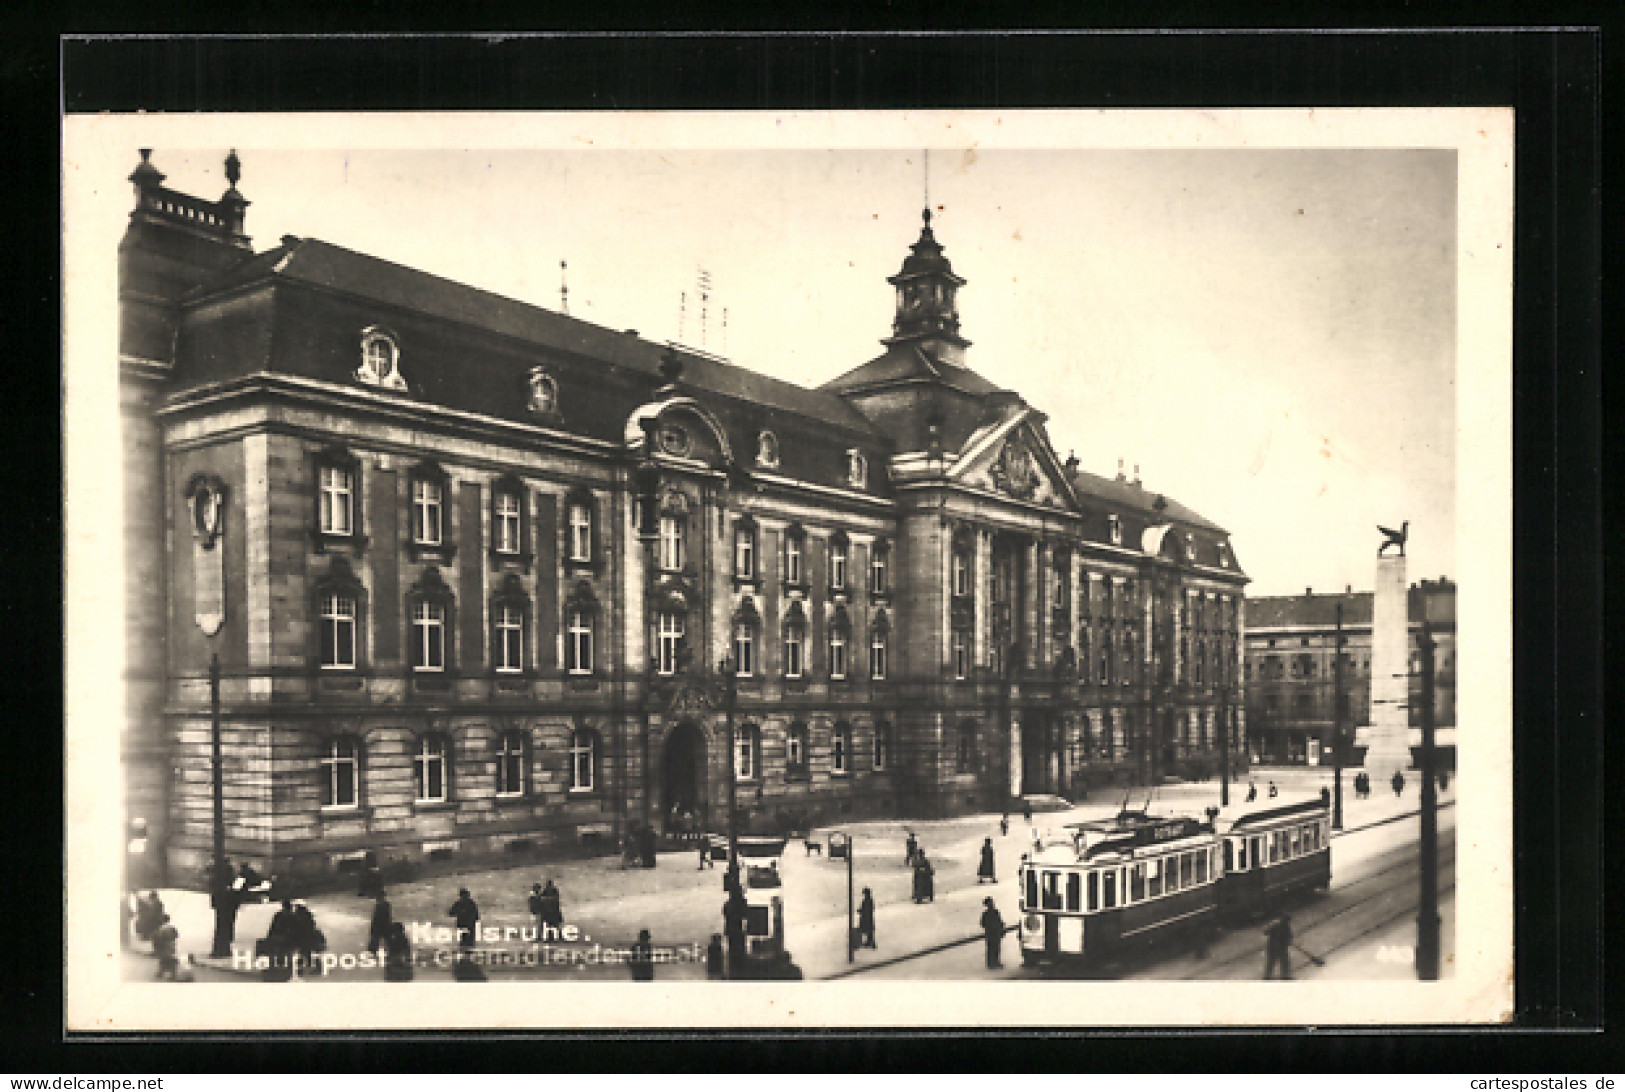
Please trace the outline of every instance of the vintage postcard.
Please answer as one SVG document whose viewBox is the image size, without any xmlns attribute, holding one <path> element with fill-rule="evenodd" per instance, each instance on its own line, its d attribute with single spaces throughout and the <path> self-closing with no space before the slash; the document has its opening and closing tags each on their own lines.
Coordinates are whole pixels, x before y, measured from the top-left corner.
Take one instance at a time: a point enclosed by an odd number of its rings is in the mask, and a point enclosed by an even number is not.
<svg viewBox="0 0 1625 1092">
<path fill-rule="evenodd" d="M 66 1025 L 73 1030 L 1451 1024 L 1509 1021 L 1514 979 L 1511 819 L 1511 110 L 69 116 L 64 120 L 64 384 L 67 431 Z"/>
</svg>

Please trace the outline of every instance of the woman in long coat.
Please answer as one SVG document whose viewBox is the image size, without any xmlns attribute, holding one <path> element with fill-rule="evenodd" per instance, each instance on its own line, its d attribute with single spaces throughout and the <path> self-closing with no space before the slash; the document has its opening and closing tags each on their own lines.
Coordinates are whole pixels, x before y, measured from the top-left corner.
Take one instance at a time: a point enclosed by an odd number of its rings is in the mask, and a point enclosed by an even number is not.
<svg viewBox="0 0 1625 1092">
<path fill-rule="evenodd" d="M 924 850 L 920 849 L 916 852 L 913 879 L 913 896 L 916 903 L 934 900 L 934 870 L 927 858 Z"/>
<path fill-rule="evenodd" d="M 996 882 L 996 875 L 994 849 L 990 837 L 985 839 L 980 852 L 980 862 L 977 875 L 978 883 L 987 882 Z"/>
<path fill-rule="evenodd" d="M 862 948 L 876 948 L 875 904 L 870 889 L 866 887 L 863 891 L 863 897 L 858 908 L 857 927 Z"/>
</svg>

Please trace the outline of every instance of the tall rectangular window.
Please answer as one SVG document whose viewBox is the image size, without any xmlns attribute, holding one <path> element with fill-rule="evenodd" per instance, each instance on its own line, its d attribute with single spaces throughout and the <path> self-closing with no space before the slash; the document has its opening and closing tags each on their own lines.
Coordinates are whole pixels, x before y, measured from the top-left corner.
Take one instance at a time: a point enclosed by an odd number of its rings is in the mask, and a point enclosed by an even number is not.
<svg viewBox="0 0 1625 1092">
<path fill-rule="evenodd" d="M 419 748 L 414 757 L 414 773 L 416 800 L 420 802 L 441 802 L 447 799 L 445 771 L 445 743 L 439 736 L 426 736 L 420 742 Z"/>
<path fill-rule="evenodd" d="M 572 561 L 587 562 L 592 560 L 592 525 L 591 514 L 586 504 L 581 502 L 572 502 L 568 510 L 570 552 L 569 556 Z"/>
<path fill-rule="evenodd" d="M 970 559 L 964 551 L 955 551 L 952 560 L 952 587 L 954 595 L 963 597 L 971 595 L 971 572 Z"/>
<path fill-rule="evenodd" d="M 887 672 L 887 635 L 877 632 L 872 635 L 870 650 L 870 675 L 873 680 L 884 680 Z"/>
<path fill-rule="evenodd" d="M 520 498 L 512 492 L 500 492 L 495 497 L 493 537 L 495 550 L 500 553 L 509 554 L 519 554 L 521 539 L 520 533 L 521 521 Z"/>
<path fill-rule="evenodd" d="M 414 668 L 419 671 L 443 671 L 445 666 L 445 608 L 439 603 L 419 600 L 413 607 L 413 634 Z"/>
<path fill-rule="evenodd" d="M 665 514 L 660 517 L 659 530 L 660 567 L 667 571 L 679 571 L 683 566 L 683 547 L 682 516 Z"/>
<path fill-rule="evenodd" d="M 785 675 L 789 678 L 800 678 L 803 673 L 804 632 L 801 626 L 788 626 L 785 632 Z"/>
<path fill-rule="evenodd" d="M 354 740 L 347 738 L 338 738 L 330 741 L 322 757 L 323 775 L 322 807 L 355 807 L 358 801 L 357 793 L 359 761 L 359 750 Z"/>
<path fill-rule="evenodd" d="M 579 729 L 572 733 L 570 746 L 571 772 L 570 792 L 591 792 L 595 786 L 596 737 L 592 731 L 585 729 Z"/>
<path fill-rule="evenodd" d="M 657 670 L 660 675 L 672 675 L 677 671 L 679 652 L 684 633 L 684 620 L 681 614 L 671 611 L 659 613 L 657 624 Z"/>
<path fill-rule="evenodd" d="M 876 725 L 873 738 L 873 748 L 872 769 L 877 772 L 884 771 L 887 761 L 887 750 L 889 730 L 887 724 Z"/>
<path fill-rule="evenodd" d="M 523 629 L 524 617 L 522 609 L 516 606 L 503 605 L 498 608 L 496 623 L 497 634 L 496 671 L 514 674 L 523 670 Z"/>
<path fill-rule="evenodd" d="M 756 776 L 756 729 L 747 725 L 736 729 L 734 733 L 735 757 L 735 779 L 741 781 L 753 780 Z"/>
<path fill-rule="evenodd" d="M 323 466 L 320 470 L 320 497 L 321 531 L 327 534 L 348 535 L 353 533 L 354 478 L 351 471 L 343 467 Z"/>
<path fill-rule="evenodd" d="M 325 669 L 353 669 L 356 665 L 355 647 L 356 603 L 352 597 L 337 595 L 323 595 L 321 603 L 320 635 L 321 643 L 320 666 Z"/>
<path fill-rule="evenodd" d="M 837 543 L 832 545 L 830 559 L 830 586 L 832 590 L 840 591 L 845 590 L 847 583 L 847 574 L 848 552 L 845 544 Z"/>
<path fill-rule="evenodd" d="M 412 520 L 413 542 L 422 545 L 439 545 L 442 540 L 442 488 L 439 482 L 415 478 L 412 482 Z"/>
<path fill-rule="evenodd" d="M 832 743 L 832 773 L 839 775 L 848 774 L 849 766 L 851 742 L 850 730 L 844 727 L 838 727 L 833 734 Z"/>
<path fill-rule="evenodd" d="M 567 669 L 571 674 L 590 674 L 594 668 L 594 628 L 592 615 L 583 610 L 574 609 L 569 612 L 566 643 Z"/>
<path fill-rule="evenodd" d="M 793 585 L 802 583 L 802 541 L 799 537 L 790 536 L 786 538 L 785 553 L 785 582 Z"/>
<path fill-rule="evenodd" d="M 502 796 L 519 796 L 525 792 L 525 751 L 523 735 L 516 730 L 502 733 L 497 758 L 497 795 Z"/>
<path fill-rule="evenodd" d="M 741 621 L 736 624 L 734 632 L 734 663 L 737 677 L 746 678 L 752 677 L 754 673 L 754 628 L 749 622 Z"/>
<path fill-rule="evenodd" d="M 876 547 L 871 556 L 870 571 L 870 593 L 878 595 L 885 594 L 888 589 L 888 571 L 889 559 L 886 551 Z"/>
<path fill-rule="evenodd" d="M 844 679 L 847 674 L 847 635 L 839 630 L 832 630 L 829 637 L 830 675 L 831 679 Z"/>
<path fill-rule="evenodd" d="M 970 646 L 969 635 L 963 630 L 954 630 L 952 637 L 952 656 L 954 676 L 958 680 L 964 680 L 968 678 L 970 673 Z"/>
<path fill-rule="evenodd" d="M 736 528 L 735 539 L 734 574 L 738 579 L 752 579 L 755 575 L 755 531 L 748 527 Z"/>
</svg>

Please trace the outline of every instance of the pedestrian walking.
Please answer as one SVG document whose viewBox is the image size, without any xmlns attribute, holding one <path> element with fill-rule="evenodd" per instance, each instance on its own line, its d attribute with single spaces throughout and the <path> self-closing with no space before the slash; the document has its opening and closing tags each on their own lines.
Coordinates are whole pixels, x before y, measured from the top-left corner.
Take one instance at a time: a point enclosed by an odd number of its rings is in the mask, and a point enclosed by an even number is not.
<svg viewBox="0 0 1625 1092">
<path fill-rule="evenodd" d="M 999 825 L 1001 836 L 1007 836 L 1009 827 L 1009 816 L 1006 810 L 1001 816 Z"/>
<path fill-rule="evenodd" d="M 358 896 L 364 898 L 378 898 L 384 894 L 384 882 L 375 851 L 367 851 L 364 860 L 364 867 L 358 882 Z"/>
<path fill-rule="evenodd" d="M 560 939 L 563 922 L 561 893 L 550 877 L 544 884 L 541 891 L 543 927 L 542 935 L 544 939 Z"/>
<path fill-rule="evenodd" d="M 1272 979 L 1275 968 L 1279 966 L 1282 979 L 1291 979 L 1290 960 L 1290 953 L 1293 937 L 1289 914 L 1283 912 L 1280 916 L 1269 924 L 1263 931 L 1267 941 L 1266 952 L 1266 965 L 1263 978 L 1267 980 Z"/>
<path fill-rule="evenodd" d="M 863 896 L 858 906 L 857 925 L 860 946 L 872 949 L 877 947 L 876 938 L 875 905 L 870 888 L 864 887 Z"/>
<path fill-rule="evenodd" d="M 984 901 L 984 909 L 980 921 L 984 936 L 986 951 L 986 965 L 988 969 L 997 969 L 1002 967 L 1001 954 L 1002 938 L 1005 931 L 1005 924 L 991 897 L 986 897 Z"/>
<path fill-rule="evenodd" d="M 633 981 L 654 981 L 654 964 L 650 930 L 644 929 L 639 932 L 637 940 L 632 946 L 629 961 L 629 968 Z"/>
<path fill-rule="evenodd" d="M 980 861 L 977 874 L 978 884 L 985 882 L 996 882 L 995 856 L 991 838 L 985 839 L 980 852 Z"/>
<path fill-rule="evenodd" d="M 150 944 L 163 921 L 165 916 L 164 906 L 156 890 L 149 890 L 148 894 L 138 902 L 134 929 L 139 940 Z"/>
<path fill-rule="evenodd" d="M 1400 771 L 1396 770 L 1391 781 L 1391 785 L 1396 798 L 1402 795 L 1405 783 L 1405 779 L 1403 775 Z"/>
<path fill-rule="evenodd" d="M 1323 807 L 1331 807 L 1331 790 L 1325 786 L 1320 789 L 1320 795 Z"/>
<path fill-rule="evenodd" d="M 1271 780 L 1268 784 L 1268 797 L 1272 799 L 1278 797 L 1278 790 L 1276 784 Z"/>
<path fill-rule="evenodd" d="M 368 952 L 377 952 L 386 946 L 393 929 L 392 907 L 386 897 L 381 893 L 376 897 L 370 922 L 367 948 Z"/>
<path fill-rule="evenodd" d="M 1250 782 L 1248 792 L 1245 799 L 1247 803 L 1251 803 L 1257 800 L 1257 790 L 1255 782 Z"/>
<path fill-rule="evenodd" d="M 227 859 L 221 858 L 210 865 L 210 878 L 211 906 L 215 914 L 215 924 L 211 955 L 218 958 L 230 957 L 235 935 L 235 920 L 243 896 L 235 884 L 236 872 Z"/>
<path fill-rule="evenodd" d="M 934 870 L 923 849 L 916 851 L 913 878 L 913 897 L 916 904 L 934 900 Z"/>
<path fill-rule="evenodd" d="M 448 910 L 448 915 L 455 921 L 459 946 L 468 949 L 475 947 L 480 916 L 478 907 L 467 888 L 460 888 L 458 898 Z"/>
<path fill-rule="evenodd" d="M 722 934 L 713 934 L 707 949 L 707 979 L 719 980 L 724 978 L 724 963 L 725 957 Z"/>
<path fill-rule="evenodd" d="M 1438 787 L 1441 792 L 1448 788 L 1449 778 L 1448 772 L 1444 771 L 1440 771 L 1438 775 Z"/>
<path fill-rule="evenodd" d="M 178 931 L 167 914 L 163 914 L 153 937 L 153 951 L 158 958 L 157 979 L 168 978 L 173 981 L 179 981 L 179 966 L 177 953 Z"/>
<path fill-rule="evenodd" d="M 706 839 L 702 838 L 698 846 L 698 861 L 697 870 L 703 870 L 709 868 L 714 868 L 714 862 L 711 855 L 709 841 Z"/>
<path fill-rule="evenodd" d="M 413 966 L 410 940 L 402 922 L 393 922 L 386 942 L 385 965 L 385 979 L 392 982 L 413 981 Z"/>
<path fill-rule="evenodd" d="M 326 938 L 319 928 L 309 907 L 301 900 L 292 900 L 292 918 L 293 946 L 299 957 L 302 972 L 308 974 L 313 972 L 315 963 L 314 955 L 326 948 Z"/>
<path fill-rule="evenodd" d="M 917 839 L 913 832 L 909 830 L 905 843 L 905 864 L 909 866 L 914 866 L 919 851 Z"/>
<path fill-rule="evenodd" d="M 1023 798 L 1023 822 L 1031 826 L 1033 816 L 1033 812 L 1031 802 Z"/>
</svg>

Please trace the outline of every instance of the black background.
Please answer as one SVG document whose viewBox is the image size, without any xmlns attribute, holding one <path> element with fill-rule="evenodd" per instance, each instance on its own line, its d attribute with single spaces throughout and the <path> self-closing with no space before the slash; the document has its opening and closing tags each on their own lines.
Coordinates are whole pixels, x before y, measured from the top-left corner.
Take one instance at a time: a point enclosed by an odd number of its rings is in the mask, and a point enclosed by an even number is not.
<svg viewBox="0 0 1625 1092">
<path fill-rule="evenodd" d="M 503 6 L 357 5 L 299 9 L 267 4 L 193 5 L 183 12 L 80 2 L 49 16 L 11 13 L 0 65 L 14 196 L 7 268 L 10 306 L 30 318 L 3 374 L 12 456 L 60 443 L 60 386 L 49 365 L 58 332 L 41 319 L 57 309 L 59 112 L 536 109 L 787 109 L 1513 105 L 1517 111 L 1515 330 L 1515 757 L 1517 1029 L 1512 1031 L 1120 1032 L 654 1036 L 618 1047 L 589 1034 L 536 1043 L 466 1034 L 427 1042 L 390 1036 L 63 1040 L 58 887 L 61 848 L 8 816 L 13 905 L 22 916 L 0 978 L 9 1071 L 51 1073 L 387 1069 L 456 1071 L 878 1069 L 1128 1072 L 1397 1071 L 1619 1073 L 1603 1024 L 1603 519 L 1618 516 L 1618 487 L 1602 489 L 1601 73 L 1617 71 L 1617 46 L 1596 31 L 1601 7 L 1371 5 L 1343 13 L 1389 29 L 1242 30 L 1303 22 L 1300 6 L 1099 5 L 1086 12 L 1038 6 L 1005 11 L 923 4 L 774 11 L 786 33 L 757 33 L 695 8 L 565 14 Z M 8 581 L 7 616 L 40 629 L 13 652 L 9 730 L 18 783 L 6 806 L 36 816 L 60 814 L 62 767 L 48 728 L 60 719 L 60 574 L 60 497 L 21 480 L 16 463 L 6 501 L 21 517 L 5 560 L 37 560 L 41 578 Z M 1536 16 L 1575 28 L 1435 30 L 1421 24 L 1442 16 L 1504 22 Z M 1011 16 L 1075 31 L 949 31 L 949 26 L 1013 26 Z M 402 31 L 487 31 L 478 38 Z M 1172 31 L 1111 32 L 1154 22 Z M 514 35 L 545 26 L 569 35 Z M 234 37 L 166 38 L 181 31 Z M 515 1014 L 545 1027 L 548 1013 Z"/>
</svg>

